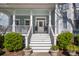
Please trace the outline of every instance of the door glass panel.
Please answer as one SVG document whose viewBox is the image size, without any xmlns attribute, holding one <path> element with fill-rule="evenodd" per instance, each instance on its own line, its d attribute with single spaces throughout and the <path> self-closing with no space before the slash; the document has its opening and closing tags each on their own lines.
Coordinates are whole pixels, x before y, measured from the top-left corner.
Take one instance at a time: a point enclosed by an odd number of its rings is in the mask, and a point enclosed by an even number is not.
<svg viewBox="0 0 79 59">
<path fill-rule="evenodd" d="M 25 25 L 30 25 L 30 21 L 28 20 L 26 20 L 25 23 Z"/>
<path fill-rule="evenodd" d="M 19 20 L 16 20 L 15 23 L 17 25 L 19 25 Z"/>
<path fill-rule="evenodd" d="M 42 27 L 43 26 L 43 22 L 39 22 L 39 26 Z"/>
</svg>

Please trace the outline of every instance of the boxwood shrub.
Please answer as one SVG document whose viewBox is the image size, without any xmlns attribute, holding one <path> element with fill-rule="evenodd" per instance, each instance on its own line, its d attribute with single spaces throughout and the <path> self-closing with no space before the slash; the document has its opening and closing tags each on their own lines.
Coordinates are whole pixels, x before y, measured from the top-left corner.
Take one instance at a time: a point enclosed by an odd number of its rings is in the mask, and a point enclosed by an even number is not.
<svg viewBox="0 0 79 59">
<path fill-rule="evenodd" d="M 71 44 L 71 41 L 73 40 L 71 40 L 73 36 L 73 34 L 69 32 L 64 32 L 60 34 L 57 36 L 58 41 L 58 45 L 60 49 L 66 49 L 67 45 Z"/>
<path fill-rule="evenodd" d="M 4 36 L 0 34 L 0 48 L 3 48 L 4 38 Z"/>
<path fill-rule="evenodd" d="M 77 34 L 76 36 L 75 34 L 74 40 L 75 44 L 79 45 L 79 34 Z"/>
<path fill-rule="evenodd" d="M 12 51 L 16 51 L 22 49 L 23 45 L 23 41 L 22 36 L 20 33 L 10 32 L 12 33 L 8 33 L 5 35 L 4 36 L 5 40 L 4 38 L 4 46 L 7 50 Z"/>
</svg>

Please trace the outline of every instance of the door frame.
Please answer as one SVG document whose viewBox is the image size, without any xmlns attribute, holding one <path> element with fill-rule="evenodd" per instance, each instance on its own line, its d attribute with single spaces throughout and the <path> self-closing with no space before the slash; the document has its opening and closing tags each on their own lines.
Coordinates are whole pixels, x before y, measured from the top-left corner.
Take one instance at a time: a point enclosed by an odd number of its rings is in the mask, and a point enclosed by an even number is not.
<svg viewBox="0 0 79 59">
<path fill-rule="evenodd" d="M 45 20 L 38 20 L 37 28 L 38 28 L 37 32 L 40 33 L 40 32 L 44 32 L 45 22 Z M 40 26 L 40 22 L 42 22 L 42 27 Z"/>
<path fill-rule="evenodd" d="M 38 28 L 37 21 L 38 21 L 37 18 L 44 18 L 45 19 L 44 22 L 44 27 L 46 24 L 46 16 L 39 16 L 41 17 L 37 16 L 35 18 L 35 27 L 37 24 L 37 28 Z M 38 33 L 38 29 L 37 30 Z"/>
</svg>

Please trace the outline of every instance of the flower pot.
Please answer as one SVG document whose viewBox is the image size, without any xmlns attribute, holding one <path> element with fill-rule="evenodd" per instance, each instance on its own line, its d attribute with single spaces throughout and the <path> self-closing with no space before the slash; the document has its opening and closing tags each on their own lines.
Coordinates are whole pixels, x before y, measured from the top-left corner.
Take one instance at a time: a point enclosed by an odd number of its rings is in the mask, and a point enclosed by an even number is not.
<svg viewBox="0 0 79 59">
<path fill-rule="evenodd" d="M 60 50 L 50 50 L 51 55 L 53 56 L 57 56 L 59 51 Z"/>
<path fill-rule="evenodd" d="M 32 50 L 33 49 L 27 49 L 29 50 L 25 49 L 24 50 L 25 56 L 29 56 L 31 54 Z"/>
<path fill-rule="evenodd" d="M 76 56 L 76 52 L 75 51 L 71 52 L 69 50 L 69 55 L 72 56 Z"/>
</svg>

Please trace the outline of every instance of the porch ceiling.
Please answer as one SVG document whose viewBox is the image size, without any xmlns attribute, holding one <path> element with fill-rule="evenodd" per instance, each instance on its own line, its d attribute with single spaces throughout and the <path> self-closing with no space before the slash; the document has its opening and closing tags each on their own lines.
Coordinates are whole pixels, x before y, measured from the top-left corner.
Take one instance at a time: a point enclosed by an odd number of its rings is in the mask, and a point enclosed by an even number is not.
<svg viewBox="0 0 79 59">
<path fill-rule="evenodd" d="M 8 8 L 17 9 L 22 8 L 35 9 L 54 9 L 55 5 L 54 3 L 3 3 L 5 4 L 1 3 L 0 4 L 0 8 Z"/>
</svg>

